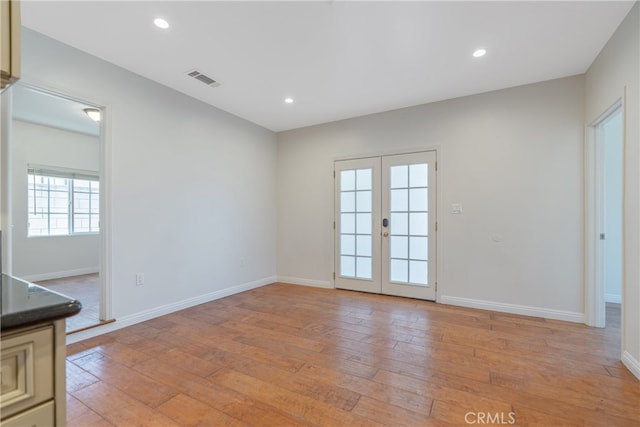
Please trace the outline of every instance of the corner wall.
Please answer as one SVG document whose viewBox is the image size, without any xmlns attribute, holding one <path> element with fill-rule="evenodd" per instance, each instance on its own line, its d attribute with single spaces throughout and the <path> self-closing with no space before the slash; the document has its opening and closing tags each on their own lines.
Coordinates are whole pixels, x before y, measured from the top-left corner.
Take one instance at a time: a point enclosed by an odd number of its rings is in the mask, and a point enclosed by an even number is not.
<svg viewBox="0 0 640 427">
<path fill-rule="evenodd" d="M 623 223 L 624 257 L 622 298 L 623 302 L 622 361 L 640 379 L 640 95 L 640 29 L 640 4 L 636 3 L 589 69 L 585 79 L 585 124 L 590 125 L 618 100 L 623 98 L 624 146 L 624 169 L 623 182 L 624 190 Z"/>
<path fill-rule="evenodd" d="M 275 280 L 276 258 L 273 249 L 276 245 L 276 140 L 273 132 L 28 29 L 23 30 L 23 81 L 105 107 L 104 136 L 106 169 L 102 186 L 107 202 L 105 233 L 110 242 L 106 275 L 110 278 L 112 314 L 122 324 L 139 321 L 243 289 L 269 283 Z M 135 286 L 135 273 L 145 273 L 145 285 Z"/>
<path fill-rule="evenodd" d="M 582 322 L 584 313 L 583 262 L 583 162 L 584 78 L 576 76 L 284 132 L 278 135 L 278 274 L 281 280 L 313 285 L 332 286 L 333 258 L 333 160 L 343 157 L 356 157 L 438 147 L 438 256 L 438 300 L 443 302 Z M 453 203 L 462 204 L 464 213 L 456 216 L 450 213 Z"/>
</svg>

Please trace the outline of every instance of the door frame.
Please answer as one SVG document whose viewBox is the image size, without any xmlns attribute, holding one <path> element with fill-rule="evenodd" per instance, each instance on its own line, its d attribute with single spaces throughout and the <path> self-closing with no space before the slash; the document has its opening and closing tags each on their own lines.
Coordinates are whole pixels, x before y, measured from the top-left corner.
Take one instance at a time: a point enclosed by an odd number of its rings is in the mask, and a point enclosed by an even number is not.
<svg viewBox="0 0 640 427">
<path fill-rule="evenodd" d="M 440 236 L 443 228 L 440 220 L 441 216 L 442 196 L 442 180 L 439 178 L 442 171 L 442 164 L 440 156 L 441 149 L 440 145 L 421 146 L 399 150 L 384 150 L 369 152 L 357 155 L 334 156 L 330 162 L 330 170 L 332 194 L 333 203 L 331 217 L 331 232 L 333 244 L 332 246 L 331 259 L 330 283 L 332 288 L 337 289 L 336 284 L 336 274 L 337 266 L 335 254 L 337 250 L 337 243 L 335 229 L 335 214 L 337 207 L 336 203 L 335 190 L 334 167 L 336 161 L 353 160 L 408 154 L 420 153 L 430 151 L 435 151 L 437 166 L 436 208 L 435 210 L 437 229 L 435 234 L 436 254 L 436 261 L 434 264 L 436 281 L 435 284 L 435 299 L 429 302 L 440 303 L 443 287 L 439 280 L 440 274 L 442 270 L 442 248 Z"/>
<path fill-rule="evenodd" d="M 100 224 L 99 243 L 100 247 L 98 264 L 99 268 L 100 297 L 99 306 L 99 322 L 107 321 L 112 319 L 112 280 L 111 229 L 111 145 L 109 141 L 110 131 L 110 112 L 105 103 L 97 103 L 93 101 L 86 101 L 84 95 L 72 94 L 67 90 L 58 90 L 45 83 L 37 82 L 32 82 L 27 79 L 23 79 L 15 84 L 32 90 L 84 104 L 99 109 L 101 113 L 99 143 L 100 163 L 99 167 L 100 185 Z M 7 169 L 11 172 L 11 154 L 12 140 L 8 138 L 6 149 L 10 153 L 6 156 L 2 156 L 2 170 Z M 8 266 L 11 268 L 12 235 L 11 231 L 11 225 L 9 225 L 5 247 Z M 6 204 L 3 208 L 10 219 L 13 201 L 11 196 L 12 188 L 4 197 Z M 8 119 L 9 135 L 11 135 L 12 121 L 12 111 L 10 111 Z M 3 187 L 8 184 L 3 183 Z M 9 103 L 13 102 L 12 98 Z"/>
<path fill-rule="evenodd" d="M 585 324 L 594 327 L 606 327 L 604 272 L 604 253 L 602 241 L 600 235 L 604 229 L 605 212 L 604 189 L 604 143 L 598 134 L 599 126 L 620 110 L 622 117 L 622 128 L 623 160 L 626 147 L 624 98 L 621 97 L 590 124 L 586 128 L 585 173 L 585 229 Z M 622 292 L 621 307 L 624 312 L 625 266 L 625 250 L 624 215 L 625 195 L 623 190 L 622 195 L 622 260 Z M 621 172 L 624 177 L 624 160 Z M 624 315 L 621 322 L 624 329 Z"/>
</svg>

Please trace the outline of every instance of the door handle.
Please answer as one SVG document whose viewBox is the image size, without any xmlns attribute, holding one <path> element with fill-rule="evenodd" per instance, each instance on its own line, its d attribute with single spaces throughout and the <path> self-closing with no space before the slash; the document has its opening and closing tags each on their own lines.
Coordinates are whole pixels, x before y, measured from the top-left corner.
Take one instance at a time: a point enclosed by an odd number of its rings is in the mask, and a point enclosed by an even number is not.
<svg viewBox="0 0 640 427">
<path fill-rule="evenodd" d="M 384 237 L 388 237 L 389 235 L 389 233 L 388 232 L 384 232 L 383 235 Z"/>
</svg>

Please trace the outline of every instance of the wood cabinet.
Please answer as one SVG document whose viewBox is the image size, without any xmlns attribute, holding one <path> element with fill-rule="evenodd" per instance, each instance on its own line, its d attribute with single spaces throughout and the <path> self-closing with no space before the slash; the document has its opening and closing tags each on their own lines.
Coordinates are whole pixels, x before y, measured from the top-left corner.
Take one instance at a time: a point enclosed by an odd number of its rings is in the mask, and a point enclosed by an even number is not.
<svg viewBox="0 0 640 427">
<path fill-rule="evenodd" d="M 58 320 L 53 322 L 36 325 L 22 329 L 17 329 L 7 333 L 3 331 L 0 341 L 1 377 L 0 412 L 2 426 L 64 426 L 66 422 L 65 365 L 66 348 L 65 341 L 64 320 Z"/>
<path fill-rule="evenodd" d="M 21 27 L 20 14 L 20 5 L 18 0 L 0 0 L 0 90 L 5 88 L 19 79 L 20 75 L 20 31 Z"/>
</svg>

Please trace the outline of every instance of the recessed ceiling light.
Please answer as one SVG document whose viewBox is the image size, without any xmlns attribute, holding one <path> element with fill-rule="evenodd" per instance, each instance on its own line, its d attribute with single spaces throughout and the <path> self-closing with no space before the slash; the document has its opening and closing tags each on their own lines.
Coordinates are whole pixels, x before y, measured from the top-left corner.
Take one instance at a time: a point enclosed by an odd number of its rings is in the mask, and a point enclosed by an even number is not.
<svg viewBox="0 0 640 427">
<path fill-rule="evenodd" d="M 153 22 L 158 28 L 164 29 L 168 29 L 169 27 L 169 22 L 162 18 L 155 18 Z"/>
<path fill-rule="evenodd" d="M 101 113 L 99 109 L 91 108 L 85 108 L 83 111 L 86 113 L 89 118 L 96 122 L 99 122 L 101 118 Z"/>
<path fill-rule="evenodd" d="M 478 58 L 483 56 L 488 52 L 485 49 L 479 49 L 473 52 L 473 57 L 474 57 Z"/>
<path fill-rule="evenodd" d="M 289 98 L 285 98 L 284 101 L 285 103 L 290 104 L 294 102 L 293 98 L 287 97 Z"/>
</svg>

